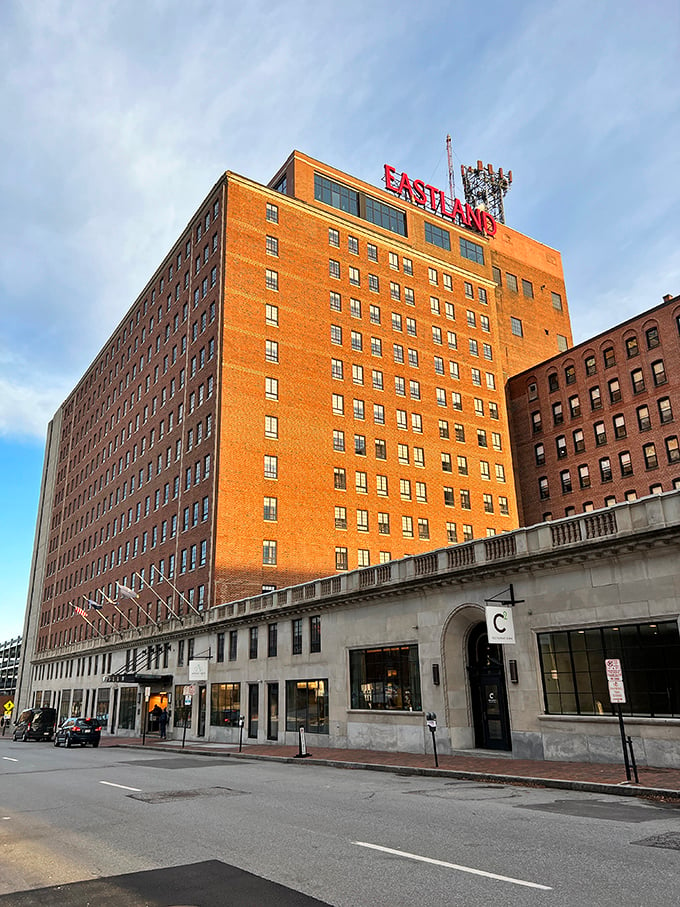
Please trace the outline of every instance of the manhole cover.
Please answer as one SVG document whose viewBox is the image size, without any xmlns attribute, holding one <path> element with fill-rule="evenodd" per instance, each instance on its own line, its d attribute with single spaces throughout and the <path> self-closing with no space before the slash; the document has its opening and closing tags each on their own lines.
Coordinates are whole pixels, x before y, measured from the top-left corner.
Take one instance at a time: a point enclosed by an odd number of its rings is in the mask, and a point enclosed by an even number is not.
<svg viewBox="0 0 680 907">
<path fill-rule="evenodd" d="M 152 804 L 185 799 L 193 799 L 208 796 L 237 796 L 246 794 L 246 791 L 236 790 L 220 787 L 212 787 L 214 788 L 181 790 L 161 791 L 146 793 L 136 793 L 128 795 L 130 799 L 133 799 Z"/>
<path fill-rule="evenodd" d="M 680 850 L 680 833 L 669 833 L 653 836 L 633 842 L 632 843 L 639 845 L 669 849 L 674 850 Z"/>
</svg>

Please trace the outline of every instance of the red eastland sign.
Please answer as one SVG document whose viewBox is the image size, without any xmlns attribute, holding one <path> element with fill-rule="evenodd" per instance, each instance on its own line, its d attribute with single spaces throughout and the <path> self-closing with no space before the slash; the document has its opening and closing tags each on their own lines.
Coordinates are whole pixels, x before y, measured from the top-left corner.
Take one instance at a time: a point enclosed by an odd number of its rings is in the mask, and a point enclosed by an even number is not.
<svg viewBox="0 0 680 907">
<path fill-rule="evenodd" d="M 458 198 L 454 199 L 452 207 L 447 207 L 447 201 L 444 191 L 418 180 L 411 181 L 407 173 L 402 173 L 399 182 L 395 182 L 393 178 L 396 173 L 396 168 L 384 164 L 386 188 L 401 197 L 405 192 L 412 203 L 428 208 L 453 222 L 457 222 L 483 235 L 491 237 L 496 234 L 497 226 L 495 219 L 485 211 L 472 207 L 468 204 L 463 205 Z"/>
</svg>

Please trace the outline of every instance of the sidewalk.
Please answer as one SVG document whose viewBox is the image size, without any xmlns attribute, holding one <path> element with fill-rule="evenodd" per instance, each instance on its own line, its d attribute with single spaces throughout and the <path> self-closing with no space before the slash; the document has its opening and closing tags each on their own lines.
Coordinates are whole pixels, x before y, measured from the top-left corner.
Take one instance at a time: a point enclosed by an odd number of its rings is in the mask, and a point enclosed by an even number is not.
<svg viewBox="0 0 680 907">
<path fill-rule="evenodd" d="M 298 749 L 294 746 L 255 744 L 244 744 L 240 753 L 236 744 L 187 741 L 183 749 L 181 739 L 160 740 L 156 735 L 147 735 L 144 746 L 148 750 L 158 750 L 225 757 L 268 760 L 308 765 L 323 765 L 349 769 L 361 769 L 482 781 L 490 781 L 643 797 L 653 797 L 680 801 L 680 769 L 668 768 L 638 767 L 639 784 L 627 783 L 624 764 L 562 762 L 514 759 L 510 756 L 487 753 L 439 755 L 439 768 L 434 768 L 434 755 L 318 747 L 307 737 L 308 758 L 297 758 Z M 136 748 L 142 747 L 142 739 L 104 735 L 100 745 Z"/>
</svg>

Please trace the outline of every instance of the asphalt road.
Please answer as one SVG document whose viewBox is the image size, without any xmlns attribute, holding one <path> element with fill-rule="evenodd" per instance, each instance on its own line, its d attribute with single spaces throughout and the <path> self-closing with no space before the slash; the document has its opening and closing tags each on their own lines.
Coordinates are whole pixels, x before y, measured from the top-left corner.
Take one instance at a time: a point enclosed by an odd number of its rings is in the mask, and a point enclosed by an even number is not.
<svg viewBox="0 0 680 907">
<path fill-rule="evenodd" d="M 0 906 L 137 907 L 292 905 L 330 904 L 339 907 L 394 907 L 417 904 L 448 905 L 614 905 L 677 905 L 680 873 L 680 809 L 635 799 L 328 768 L 111 748 L 66 750 L 39 743 L 15 743 L 0 737 Z"/>
</svg>

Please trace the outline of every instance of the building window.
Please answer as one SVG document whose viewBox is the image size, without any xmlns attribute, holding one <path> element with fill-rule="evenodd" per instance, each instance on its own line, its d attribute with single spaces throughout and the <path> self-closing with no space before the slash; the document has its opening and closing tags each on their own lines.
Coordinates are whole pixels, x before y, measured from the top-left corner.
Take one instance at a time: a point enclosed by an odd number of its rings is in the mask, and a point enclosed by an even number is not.
<svg viewBox="0 0 680 907">
<path fill-rule="evenodd" d="M 651 427 L 651 420 L 648 405 L 642 405 L 636 409 L 638 425 L 640 431 L 648 431 Z"/>
<path fill-rule="evenodd" d="M 271 340 L 265 340 L 265 357 L 266 361 L 273 362 L 279 362 L 279 353 L 278 342 Z"/>
<path fill-rule="evenodd" d="M 562 424 L 564 420 L 562 402 L 557 402 L 552 405 L 553 421 L 555 425 Z"/>
<path fill-rule="evenodd" d="M 258 627 L 251 627 L 249 631 L 249 659 L 256 659 L 258 656 Z"/>
<path fill-rule="evenodd" d="M 459 241 L 460 255 L 464 258 L 483 265 L 484 263 L 484 254 L 483 247 L 480 245 L 464 238 L 460 237 Z"/>
<path fill-rule="evenodd" d="M 596 360 L 594 356 L 588 356 L 585 360 L 585 365 L 586 375 L 589 376 L 596 374 L 597 368 Z"/>
<path fill-rule="evenodd" d="M 229 633 L 229 643 L 228 658 L 230 662 L 237 661 L 238 643 L 238 630 L 231 630 Z"/>
<path fill-rule="evenodd" d="M 550 497 L 548 480 L 547 477 L 540 477 L 538 481 L 539 495 L 540 500 L 545 500 Z"/>
<path fill-rule="evenodd" d="M 634 395 L 640 393 L 645 390 L 645 385 L 643 373 L 641 369 L 635 369 L 631 374 L 631 379 L 633 391 Z"/>
<path fill-rule="evenodd" d="M 601 482 L 604 483 L 612 481 L 612 475 L 611 462 L 609 456 L 604 458 L 600 459 L 599 463 Z"/>
<path fill-rule="evenodd" d="M 286 680 L 286 731 L 297 733 L 302 726 L 308 734 L 329 734 L 328 703 L 328 679 L 316 679 L 314 680 Z"/>
<path fill-rule="evenodd" d="M 450 232 L 436 225 L 430 223 L 426 221 L 424 226 L 425 234 L 425 241 L 444 249 L 450 251 L 451 247 L 450 242 Z M 435 269 L 429 269 L 430 271 Z"/>
<path fill-rule="evenodd" d="M 667 456 L 669 464 L 680 462 L 680 449 L 678 445 L 678 440 L 677 436 L 671 436 L 665 439 L 665 444 Z"/>
<path fill-rule="evenodd" d="M 562 299 L 560 294 L 556 292 L 552 291 L 551 293 L 551 297 L 553 308 L 558 311 L 562 311 L 563 306 L 562 305 Z"/>
<path fill-rule="evenodd" d="M 535 461 L 535 465 L 543 465 L 545 462 L 545 450 L 543 442 L 535 445 L 534 449 Z"/>
<path fill-rule="evenodd" d="M 277 657 L 278 637 L 278 623 L 273 623 L 268 625 L 268 657 Z"/>
<path fill-rule="evenodd" d="M 511 317 L 511 330 L 512 334 L 519 337 L 523 337 L 523 328 L 521 319 L 515 317 Z"/>
<path fill-rule="evenodd" d="M 335 547 L 335 569 L 338 571 L 346 571 L 348 568 L 348 553 L 346 547 Z"/>
<path fill-rule="evenodd" d="M 654 469 L 658 467 L 658 460 L 654 443 L 648 443 L 643 446 L 643 457 L 644 455 L 646 470 Z"/>
<path fill-rule="evenodd" d="M 545 712 L 549 714 L 580 714 L 587 715 L 616 714 L 617 706 L 611 705 L 607 691 L 605 660 L 614 657 L 621 661 L 624 686 L 628 694 L 626 703 L 620 706 L 625 714 L 649 717 L 680 717 L 680 640 L 677 621 L 658 621 L 649 623 L 584 628 L 537 634 L 543 682 Z"/>
<path fill-rule="evenodd" d="M 634 336 L 627 338 L 625 342 L 627 358 L 632 358 L 636 357 L 639 353 L 639 349 L 638 344 L 637 337 Z"/>
<path fill-rule="evenodd" d="M 594 387 L 590 388 L 589 393 L 591 409 L 593 411 L 600 409 L 602 406 L 601 392 L 599 386 Z"/>
<path fill-rule="evenodd" d="M 530 299 L 534 298 L 533 284 L 530 281 L 523 278 L 521 282 L 522 284 L 522 289 L 524 297 Z"/>
<path fill-rule="evenodd" d="M 542 430 L 542 422 L 541 415 L 540 411 L 536 411 L 531 414 L 532 429 L 534 433 L 536 433 Z"/>
<path fill-rule="evenodd" d="M 404 645 L 391 647 L 350 650 L 350 675 L 351 709 L 420 711 L 422 707 L 421 699 L 418 645 Z"/>
<path fill-rule="evenodd" d="M 633 470 L 631 458 L 629 451 L 623 451 L 619 453 L 619 461 L 622 478 L 633 474 Z"/>
<path fill-rule="evenodd" d="M 616 377 L 615 379 L 611 379 L 608 383 L 609 394 L 610 402 L 615 403 L 620 401 L 622 397 L 619 380 Z"/>
<path fill-rule="evenodd" d="M 275 270 L 266 269 L 266 288 L 270 290 L 278 291 L 279 287 L 278 276 L 278 272 L 274 271 Z"/>
<path fill-rule="evenodd" d="M 589 468 L 587 464 L 583 464 L 578 467 L 579 484 L 582 489 L 590 487 L 590 481 Z"/>
<path fill-rule="evenodd" d="M 652 349 L 660 345 L 660 341 L 659 332 L 657 327 L 654 326 L 647 329 L 645 333 L 647 345 L 647 349 Z"/>
<path fill-rule="evenodd" d="M 264 496 L 263 519 L 266 521 L 277 521 L 277 497 Z"/>
<path fill-rule="evenodd" d="M 265 455 L 264 460 L 264 474 L 265 478 L 276 479 L 278 478 L 278 458 L 275 456 Z"/>
<path fill-rule="evenodd" d="M 562 489 L 562 494 L 571 493 L 572 489 L 572 483 L 570 474 L 570 470 L 564 470 L 560 472 L 561 487 Z"/>
<path fill-rule="evenodd" d="M 517 278 L 514 274 L 506 273 L 506 286 L 511 292 L 518 293 L 518 283 Z"/>
<path fill-rule="evenodd" d="M 625 423 L 625 419 L 623 414 L 618 414 L 613 417 L 613 421 L 614 433 L 616 439 L 622 439 L 626 437 L 627 433 Z"/>
<path fill-rule="evenodd" d="M 567 448 L 566 437 L 562 435 L 563 436 L 559 436 L 555 439 L 556 443 L 556 450 L 558 459 L 561 459 L 567 456 L 568 453 Z"/>
<path fill-rule="evenodd" d="M 608 368 L 616 364 L 615 352 L 613 347 L 608 347 L 603 352 L 603 359 L 605 368 Z"/>
<path fill-rule="evenodd" d="M 292 654 L 297 655 L 302 654 L 302 618 L 298 618 L 291 621 Z"/>
<path fill-rule="evenodd" d="M 267 203 L 266 208 L 266 221 L 273 223 L 279 223 L 279 211 L 278 206 L 273 204 Z"/>
<path fill-rule="evenodd" d="M 263 565 L 276 565 L 277 561 L 277 542 L 274 540 L 263 540 Z"/>
<path fill-rule="evenodd" d="M 652 367 L 653 381 L 655 386 L 659 386 L 665 384 L 667 380 L 664 363 L 661 359 L 652 363 Z"/>
<path fill-rule="evenodd" d="M 240 714 L 240 683 L 221 683 L 211 685 L 210 725 L 216 727 L 238 727 Z"/>
<path fill-rule="evenodd" d="M 316 653 L 321 652 L 321 620 L 320 616 L 314 616 L 309 618 L 310 636 L 310 653 Z"/>
<path fill-rule="evenodd" d="M 674 420 L 670 398 L 665 397 L 658 400 L 658 409 L 661 423 L 666 424 Z"/>
<path fill-rule="evenodd" d="M 584 434 L 582 429 L 578 429 L 573 432 L 573 440 L 574 448 L 575 452 L 581 452 L 585 449 L 585 445 Z"/>
</svg>

